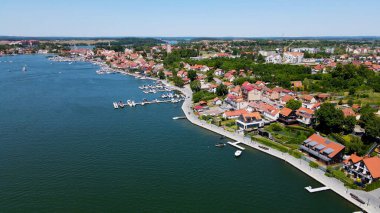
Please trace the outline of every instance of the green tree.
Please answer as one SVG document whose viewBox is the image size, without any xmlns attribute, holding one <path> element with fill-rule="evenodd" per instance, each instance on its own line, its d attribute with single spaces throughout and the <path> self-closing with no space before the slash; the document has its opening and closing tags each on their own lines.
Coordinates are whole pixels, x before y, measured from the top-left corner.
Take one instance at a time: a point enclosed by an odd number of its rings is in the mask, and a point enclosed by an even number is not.
<svg viewBox="0 0 380 213">
<path fill-rule="evenodd" d="M 349 116 L 345 118 L 344 117 L 343 123 L 343 127 L 342 127 L 344 132 L 347 133 L 347 134 L 352 132 L 356 124 L 356 118 L 353 116 Z"/>
<path fill-rule="evenodd" d="M 300 101 L 296 100 L 290 100 L 286 103 L 286 107 L 292 109 L 292 110 L 296 110 L 300 108 L 302 105 L 302 103 Z"/>
<path fill-rule="evenodd" d="M 213 77 L 213 71 L 211 70 L 207 72 L 207 79 L 206 77 L 207 82 L 212 82 L 213 80 L 214 75 Z"/>
<path fill-rule="evenodd" d="M 318 127 L 318 129 L 322 132 L 326 134 L 339 132 L 342 130 L 344 117 L 342 110 L 336 109 L 334 105 L 330 103 L 323 103 L 320 108 L 316 113 L 316 117 L 318 122 L 319 122 Z"/>
<path fill-rule="evenodd" d="M 196 81 L 193 81 L 190 83 L 190 87 L 193 92 L 197 92 L 201 90 L 201 84 L 199 80 L 194 80 Z"/>
<path fill-rule="evenodd" d="M 165 79 L 165 75 L 163 71 L 159 71 L 158 74 L 159 78 L 161 79 Z"/>
<path fill-rule="evenodd" d="M 197 74 L 196 71 L 192 70 L 191 70 L 189 71 L 188 72 L 187 77 L 192 81 L 193 81 L 197 78 Z"/>
<path fill-rule="evenodd" d="M 177 76 L 175 76 L 173 77 L 173 81 L 175 85 L 175 86 L 179 87 L 183 87 L 184 85 L 184 81 L 182 80 L 183 79 Z"/>
<path fill-rule="evenodd" d="M 375 116 L 373 116 L 369 118 L 365 124 L 365 133 L 368 138 L 369 136 L 369 139 L 374 139 L 378 137 L 380 137 L 380 118 Z"/>
<path fill-rule="evenodd" d="M 223 96 L 228 94 L 228 89 L 224 84 L 220 84 L 216 89 L 216 94 L 219 96 Z"/>
<path fill-rule="evenodd" d="M 351 99 L 349 99 L 347 103 L 350 107 L 351 106 L 353 105 L 353 100 Z"/>
<path fill-rule="evenodd" d="M 260 53 L 257 58 L 257 63 L 264 63 L 265 61 L 264 55 L 263 57 Z"/>
</svg>

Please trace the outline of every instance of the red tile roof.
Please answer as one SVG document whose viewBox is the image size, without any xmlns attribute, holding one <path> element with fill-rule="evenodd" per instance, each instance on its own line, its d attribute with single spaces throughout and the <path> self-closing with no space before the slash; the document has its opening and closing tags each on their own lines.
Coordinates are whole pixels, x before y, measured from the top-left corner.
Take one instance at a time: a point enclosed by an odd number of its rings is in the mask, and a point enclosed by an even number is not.
<svg viewBox="0 0 380 213">
<path fill-rule="evenodd" d="M 375 178 L 380 178 L 380 158 L 378 157 L 373 157 L 369 158 L 364 158 L 363 161 L 366 166 L 370 172 L 372 177 Z"/>
<path fill-rule="evenodd" d="M 225 116 L 228 117 L 233 117 L 238 116 L 249 113 L 247 111 L 243 109 L 243 110 L 228 111 L 224 112 Z"/>
<path fill-rule="evenodd" d="M 344 108 L 346 109 L 342 109 L 342 111 L 345 117 L 352 116 L 356 116 L 356 113 L 351 109 L 353 108 Z"/>
<path fill-rule="evenodd" d="M 323 153 L 323 151 L 329 148 L 333 149 L 333 152 L 328 155 L 329 158 L 332 158 L 337 154 L 342 151 L 345 147 L 343 145 L 336 142 L 332 141 L 317 134 L 314 134 L 308 138 L 308 140 L 317 142 L 318 144 L 313 147 L 320 145 L 319 144 L 325 145 L 324 146 L 326 147 L 321 150 L 320 149 L 320 153 Z"/>
<path fill-rule="evenodd" d="M 286 108 L 281 109 L 280 114 L 285 116 L 289 116 L 292 111 L 291 109 L 284 107 Z"/>
</svg>

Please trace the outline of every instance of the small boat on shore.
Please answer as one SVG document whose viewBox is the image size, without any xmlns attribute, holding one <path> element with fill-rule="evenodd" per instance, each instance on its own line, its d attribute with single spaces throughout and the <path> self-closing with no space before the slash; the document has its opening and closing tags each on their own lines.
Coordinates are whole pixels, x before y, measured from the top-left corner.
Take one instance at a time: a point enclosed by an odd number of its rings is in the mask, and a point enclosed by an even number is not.
<svg viewBox="0 0 380 213">
<path fill-rule="evenodd" d="M 242 153 L 242 151 L 241 150 L 237 150 L 234 155 L 236 156 L 234 157 L 240 157 Z"/>
<path fill-rule="evenodd" d="M 216 147 L 222 148 L 226 146 L 226 144 L 224 143 L 219 143 L 215 144 L 215 148 Z"/>
</svg>

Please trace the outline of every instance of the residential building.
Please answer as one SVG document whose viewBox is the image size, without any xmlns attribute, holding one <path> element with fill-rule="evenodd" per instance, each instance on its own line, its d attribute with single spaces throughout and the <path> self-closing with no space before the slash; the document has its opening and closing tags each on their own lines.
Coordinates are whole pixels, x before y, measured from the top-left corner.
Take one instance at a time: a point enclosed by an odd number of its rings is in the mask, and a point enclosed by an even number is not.
<svg viewBox="0 0 380 213">
<path fill-rule="evenodd" d="M 374 181 L 379 180 L 380 176 L 380 159 L 378 156 L 372 157 L 361 157 L 357 156 L 354 152 L 344 163 L 345 163 L 344 167 L 347 172 L 352 175 L 355 180 L 359 180 L 364 184 L 371 183 Z"/>
<path fill-rule="evenodd" d="M 339 143 L 330 140 L 330 139 L 323 137 L 318 134 L 313 134 L 306 140 L 300 145 L 300 150 L 308 154 L 319 161 L 322 162 L 327 165 L 336 163 L 340 163 L 342 160 L 344 153 L 345 146 Z"/>
<path fill-rule="evenodd" d="M 298 123 L 296 114 L 297 113 L 293 110 L 285 107 L 280 110 L 278 121 L 287 125 L 295 124 Z"/>
<path fill-rule="evenodd" d="M 297 121 L 300 122 L 300 123 L 308 126 L 314 124 L 315 120 L 314 114 L 314 110 L 303 107 L 301 107 L 296 111 Z"/>
<path fill-rule="evenodd" d="M 239 128 L 240 129 L 246 131 L 251 131 L 255 129 L 257 129 L 261 127 L 264 127 L 264 122 L 259 112 L 251 112 L 253 113 L 241 114 L 239 117 L 236 121 L 236 123 Z"/>
</svg>

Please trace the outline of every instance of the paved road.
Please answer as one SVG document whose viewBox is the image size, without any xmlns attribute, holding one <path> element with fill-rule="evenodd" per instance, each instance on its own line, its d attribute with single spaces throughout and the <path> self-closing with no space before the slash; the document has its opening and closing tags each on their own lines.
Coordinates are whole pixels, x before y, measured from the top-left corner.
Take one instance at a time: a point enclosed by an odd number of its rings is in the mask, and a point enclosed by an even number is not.
<svg viewBox="0 0 380 213">
<path fill-rule="evenodd" d="M 191 99 L 192 95 L 192 92 L 188 85 L 184 88 L 176 88 L 186 95 L 186 98 L 182 106 L 182 109 L 186 116 L 188 120 L 194 124 L 202 127 L 214 132 L 232 139 L 243 143 L 247 146 L 251 147 L 283 160 L 292 165 L 329 188 L 352 203 L 364 210 L 368 212 L 380 212 L 380 189 L 376 190 L 372 192 L 366 192 L 358 190 L 354 190 L 346 188 L 342 182 L 334 178 L 327 177 L 322 170 L 318 169 L 314 169 L 310 167 L 308 162 L 304 160 L 295 158 L 287 153 L 283 153 L 277 150 L 269 148 L 269 150 L 265 150 L 257 146 L 261 145 L 255 142 L 241 134 L 229 132 L 217 126 L 208 123 L 204 121 L 199 119 L 193 112 L 191 108 L 193 104 Z M 356 195 L 367 204 L 362 204 L 357 201 L 350 196 L 350 192 Z"/>
</svg>

